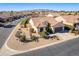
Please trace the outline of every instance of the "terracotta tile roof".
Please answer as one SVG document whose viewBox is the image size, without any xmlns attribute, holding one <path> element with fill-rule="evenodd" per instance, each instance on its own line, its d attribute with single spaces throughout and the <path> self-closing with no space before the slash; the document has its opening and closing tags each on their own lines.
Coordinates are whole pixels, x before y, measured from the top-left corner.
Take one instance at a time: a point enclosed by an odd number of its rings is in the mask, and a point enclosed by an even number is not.
<svg viewBox="0 0 79 59">
<path fill-rule="evenodd" d="M 64 26 L 63 22 L 59 22 L 52 27 L 63 27 Z"/>
<path fill-rule="evenodd" d="M 11 17 L 10 14 L 0 14 L 0 18 L 6 18 Z"/>
<path fill-rule="evenodd" d="M 0 14 L 0 18 L 7 18 L 15 16 L 19 16 L 21 14 L 13 14 L 12 16 L 9 14 Z"/>
<path fill-rule="evenodd" d="M 79 18 L 79 15 L 74 15 L 76 16 L 72 15 L 63 15 L 65 16 L 61 16 L 66 20 L 66 22 L 70 23 L 74 24 L 73 23 L 77 21 L 77 18 Z"/>
<path fill-rule="evenodd" d="M 45 21 L 51 24 L 51 26 L 53 26 L 58 23 L 53 17 L 38 17 L 36 18 L 32 18 L 33 21 L 36 27 L 40 26 L 41 27 L 45 26 L 43 25 L 43 21 L 44 23 Z"/>
</svg>

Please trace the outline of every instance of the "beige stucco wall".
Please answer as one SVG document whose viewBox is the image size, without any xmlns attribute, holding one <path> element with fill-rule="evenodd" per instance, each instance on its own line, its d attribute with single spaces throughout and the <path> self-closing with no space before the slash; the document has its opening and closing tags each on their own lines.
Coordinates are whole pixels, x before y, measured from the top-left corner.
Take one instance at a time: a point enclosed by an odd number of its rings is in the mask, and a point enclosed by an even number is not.
<svg viewBox="0 0 79 59">
<path fill-rule="evenodd" d="M 52 26 L 51 28 L 54 33 L 55 31 L 53 27 Z"/>
<path fill-rule="evenodd" d="M 29 23 L 30 23 L 33 29 L 38 33 L 38 29 L 36 28 L 32 19 L 30 19 Z"/>
</svg>

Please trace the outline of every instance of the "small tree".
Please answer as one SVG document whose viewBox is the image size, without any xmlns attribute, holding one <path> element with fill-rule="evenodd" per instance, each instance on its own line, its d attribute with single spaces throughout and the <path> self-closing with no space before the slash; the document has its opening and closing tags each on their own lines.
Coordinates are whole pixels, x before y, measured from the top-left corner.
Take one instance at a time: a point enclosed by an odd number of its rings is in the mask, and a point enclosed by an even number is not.
<svg viewBox="0 0 79 59">
<path fill-rule="evenodd" d="M 26 26 L 29 22 L 29 18 L 27 19 L 22 20 L 21 25 L 24 25 L 25 28 Z"/>
<path fill-rule="evenodd" d="M 46 34 L 47 32 L 51 34 L 53 33 L 53 32 L 51 28 L 50 23 L 48 23 L 48 26 L 46 28 Z"/>
</svg>

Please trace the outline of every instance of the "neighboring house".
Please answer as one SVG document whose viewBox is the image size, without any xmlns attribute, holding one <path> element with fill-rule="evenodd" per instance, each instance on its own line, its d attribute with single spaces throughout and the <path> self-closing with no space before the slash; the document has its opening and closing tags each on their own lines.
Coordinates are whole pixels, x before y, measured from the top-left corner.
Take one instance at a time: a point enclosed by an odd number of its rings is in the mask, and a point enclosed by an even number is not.
<svg viewBox="0 0 79 59">
<path fill-rule="evenodd" d="M 31 18 L 29 21 L 29 22 L 34 30 L 38 33 L 40 30 L 40 32 L 45 30 L 45 29 L 48 24 L 49 23 L 53 32 L 59 32 L 64 30 L 64 26 L 63 22 L 59 22 L 55 20 L 55 18 L 51 15 L 49 14 L 48 16 L 44 17 L 39 17 Z"/>
<path fill-rule="evenodd" d="M 75 30 L 79 30 L 79 17 L 76 22 L 74 24 Z"/>
<path fill-rule="evenodd" d="M 79 23 L 76 23 L 75 26 L 75 30 L 79 30 Z"/>
<path fill-rule="evenodd" d="M 69 23 L 67 24 L 75 27 L 75 30 L 79 30 L 79 15 L 74 15 L 76 16 L 72 15 L 66 15 L 62 16 L 66 22 L 67 23 Z"/>
<path fill-rule="evenodd" d="M 4 22 L 10 20 L 8 18 L 11 16 L 7 14 L 0 14 L 0 22 Z"/>
<path fill-rule="evenodd" d="M 79 17 L 79 15 L 74 15 L 76 16 L 72 15 L 65 15 L 61 17 L 65 18 L 64 19 L 68 24 L 73 26 L 74 23 L 77 22 L 77 21 Z"/>
<path fill-rule="evenodd" d="M 15 15 L 5 14 L 0 14 L 0 22 L 12 21 L 18 19 L 22 18 L 23 16 L 24 18 L 24 15 L 20 15 L 16 14 Z"/>
</svg>

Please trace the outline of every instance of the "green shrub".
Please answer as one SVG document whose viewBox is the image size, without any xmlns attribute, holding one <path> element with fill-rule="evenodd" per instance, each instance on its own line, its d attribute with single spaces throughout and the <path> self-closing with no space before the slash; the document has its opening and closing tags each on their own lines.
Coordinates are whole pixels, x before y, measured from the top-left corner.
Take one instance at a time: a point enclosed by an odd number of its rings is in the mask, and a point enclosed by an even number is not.
<svg viewBox="0 0 79 59">
<path fill-rule="evenodd" d="M 22 42 L 26 42 L 26 37 L 27 36 L 23 35 L 18 39 Z"/>
<path fill-rule="evenodd" d="M 22 37 L 21 36 L 21 31 L 20 30 L 16 32 L 15 36 L 18 38 Z"/>
<path fill-rule="evenodd" d="M 30 18 L 28 18 L 23 20 L 22 21 L 21 23 L 23 23 L 21 24 L 28 23 Z"/>
<path fill-rule="evenodd" d="M 74 33 L 76 36 L 77 34 L 78 36 L 79 32 L 78 30 L 75 30 L 71 32 Z"/>
<path fill-rule="evenodd" d="M 27 26 L 25 25 L 29 23 L 29 18 L 28 18 L 26 19 L 25 19 L 21 21 L 21 25 L 24 25 L 25 28 Z"/>
<path fill-rule="evenodd" d="M 45 37 L 46 35 L 46 33 L 44 32 L 39 32 L 39 33 L 41 37 Z"/>
<path fill-rule="evenodd" d="M 46 34 L 47 32 L 51 34 L 53 33 L 53 32 L 51 28 L 50 23 L 48 23 L 48 26 L 46 28 Z"/>
<path fill-rule="evenodd" d="M 52 29 L 49 27 L 47 27 L 46 29 L 46 33 L 47 32 L 51 34 L 53 33 Z"/>
<path fill-rule="evenodd" d="M 33 40 L 39 40 L 37 39 L 39 38 L 34 35 L 32 35 L 31 38 Z"/>
</svg>

